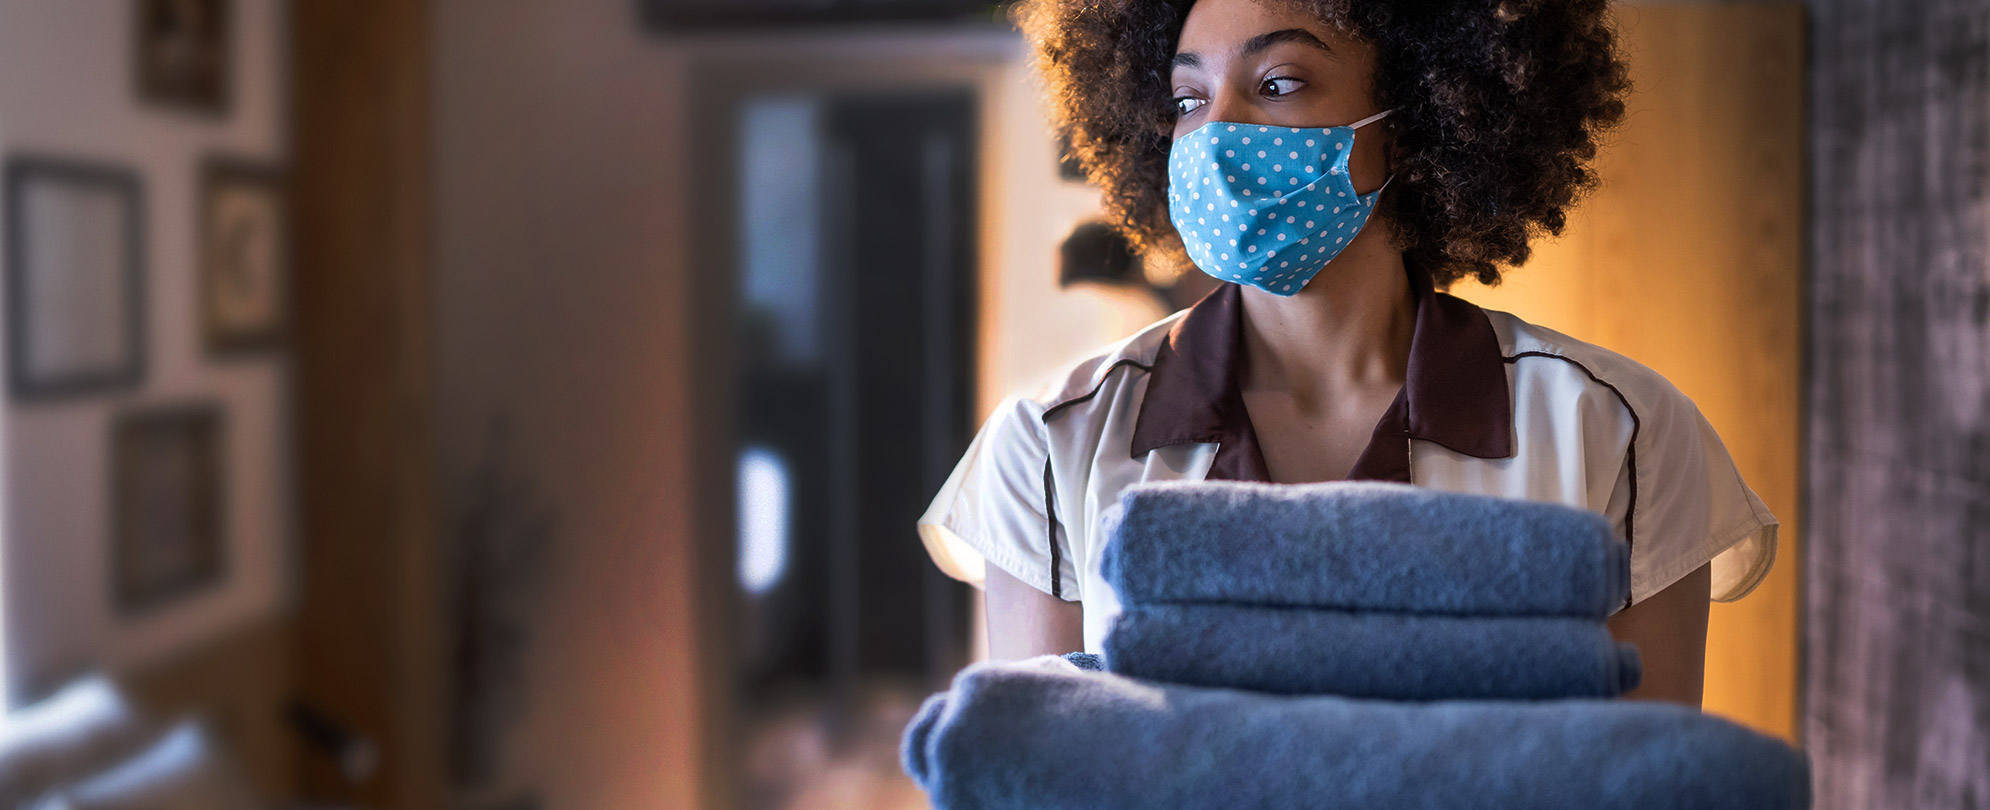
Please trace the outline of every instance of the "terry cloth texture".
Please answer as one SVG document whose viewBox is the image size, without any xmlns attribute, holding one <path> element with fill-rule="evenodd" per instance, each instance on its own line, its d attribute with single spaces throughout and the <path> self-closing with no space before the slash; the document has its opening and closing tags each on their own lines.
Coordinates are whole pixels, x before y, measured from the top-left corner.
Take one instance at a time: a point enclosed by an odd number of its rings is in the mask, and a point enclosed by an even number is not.
<svg viewBox="0 0 1990 810">
<path fill-rule="evenodd" d="M 1559 617 L 1470 617 L 1213 605 L 1136 605 L 1116 617 L 1104 641 L 1104 656 L 1110 671 L 1142 679 L 1293 694 L 1321 693 L 1392 700 L 1614 698 L 1636 687 L 1642 674 L 1636 646 L 1615 641 L 1602 621 Z"/>
<path fill-rule="evenodd" d="M 1809 762 L 1804 752 L 1721 718 L 1665 702 L 1612 700 L 1392 702 L 1329 696 L 1298 697 L 1151 683 L 1106 673 L 1085 672 L 1056 655 L 1023 662 L 973 665 L 956 677 L 952 691 L 929 697 L 905 732 L 901 752 L 904 767 L 940 810 L 1226 808 L 1348 807 L 1380 810 L 1692 808 L 1766 810 L 1809 807 Z"/>
<path fill-rule="evenodd" d="M 1123 605 L 1206 602 L 1461 615 L 1607 617 L 1625 603 L 1629 582 L 1629 546 L 1614 536 L 1608 519 L 1600 513 L 1560 504 L 1437 490 L 1390 482 L 1342 481 L 1298 485 L 1234 481 L 1140 483 L 1127 488 L 1101 521 L 1109 539 L 1102 551 L 1101 572 Z"/>
<path fill-rule="evenodd" d="M 1082 670 L 1091 671 L 1104 671 L 1106 668 L 1100 655 L 1083 652 L 1071 652 L 1062 655 L 1065 660 Z"/>
</svg>

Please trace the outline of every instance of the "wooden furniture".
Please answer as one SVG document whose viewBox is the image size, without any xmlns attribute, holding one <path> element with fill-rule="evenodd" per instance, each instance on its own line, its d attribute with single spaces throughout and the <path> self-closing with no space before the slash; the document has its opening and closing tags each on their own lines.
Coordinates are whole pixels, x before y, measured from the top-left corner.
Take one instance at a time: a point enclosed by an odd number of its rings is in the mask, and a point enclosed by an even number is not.
<svg viewBox="0 0 1990 810">
<path fill-rule="evenodd" d="M 334 761 L 309 756 L 300 759 L 300 797 L 408 809 L 444 806 L 442 719 L 447 646 L 441 610 L 442 555 L 431 430 L 434 378 L 431 367 L 430 140 L 431 3 L 396 0 L 299 0 L 291 5 L 294 118 L 296 419 L 301 533 L 297 564 L 299 597 L 292 629 L 296 697 L 379 745 L 380 773 L 362 785 L 349 785 Z"/>
</svg>

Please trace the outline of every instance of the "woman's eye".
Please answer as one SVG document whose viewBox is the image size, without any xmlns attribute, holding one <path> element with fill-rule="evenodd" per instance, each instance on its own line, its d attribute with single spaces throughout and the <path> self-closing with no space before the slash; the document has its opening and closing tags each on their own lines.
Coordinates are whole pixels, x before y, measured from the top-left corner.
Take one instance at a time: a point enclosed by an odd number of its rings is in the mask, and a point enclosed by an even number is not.
<svg viewBox="0 0 1990 810">
<path fill-rule="evenodd" d="M 1191 96 L 1181 96 L 1175 98 L 1176 111 L 1178 115 L 1185 115 L 1200 107 L 1205 101 Z"/>
<path fill-rule="evenodd" d="M 1271 77 L 1264 80 L 1259 87 L 1262 94 L 1274 96 L 1283 95 L 1296 91 L 1302 82 L 1298 79 L 1290 77 Z M 1265 92 L 1265 88 L 1271 88 L 1271 92 Z"/>
</svg>

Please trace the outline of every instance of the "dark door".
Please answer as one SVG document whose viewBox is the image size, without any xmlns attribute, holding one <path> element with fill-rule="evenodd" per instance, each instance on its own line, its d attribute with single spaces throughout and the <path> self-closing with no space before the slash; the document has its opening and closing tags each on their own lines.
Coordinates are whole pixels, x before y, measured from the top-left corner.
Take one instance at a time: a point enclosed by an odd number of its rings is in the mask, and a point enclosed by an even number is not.
<svg viewBox="0 0 1990 810">
<path fill-rule="evenodd" d="M 731 620 L 742 806 L 780 808 L 811 779 L 833 778 L 798 763 L 782 767 L 779 752 L 799 746 L 826 746 L 831 767 L 896 769 L 893 752 L 904 712 L 966 662 L 970 589 L 943 576 L 929 561 L 913 525 L 970 441 L 974 415 L 975 197 L 974 102 L 966 91 L 914 95 L 790 96 L 752 100 L 739 107 L 737 350 L 734 472 L 736 586 Z"/>
</svg>

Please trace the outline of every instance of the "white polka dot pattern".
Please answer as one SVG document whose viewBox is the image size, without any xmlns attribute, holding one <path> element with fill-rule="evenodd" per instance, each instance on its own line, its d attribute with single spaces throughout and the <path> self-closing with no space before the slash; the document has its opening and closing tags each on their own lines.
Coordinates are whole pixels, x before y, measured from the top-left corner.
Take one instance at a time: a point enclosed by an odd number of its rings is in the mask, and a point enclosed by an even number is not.
<svg viewBox="0 0 1990 810">
<path fill-rule="evenodd" d="M 1302 128 L 1211 121 L 1173 143 L 1169 163 L 1169 198 L 1171 219 L 1195 264 L 1216 279 L 1251 285 L 1278 295 L 1294 295 L 1346 246 L 1367 219 L 1381 191 L 1356 194 L 1347 168 L 1356 128 L 1375 118 L 1351 126 Z M 1237 222 L 1231 231 L 1231 213 L 1212 223 L 1210 214 L 1220 208 L 1234 212 Z M 1277 158 L 1253 171 L 1248 161 Z M 1270 147 L 1280 148 L 1281 153 L 1267 156 Z"/>
</svg>

